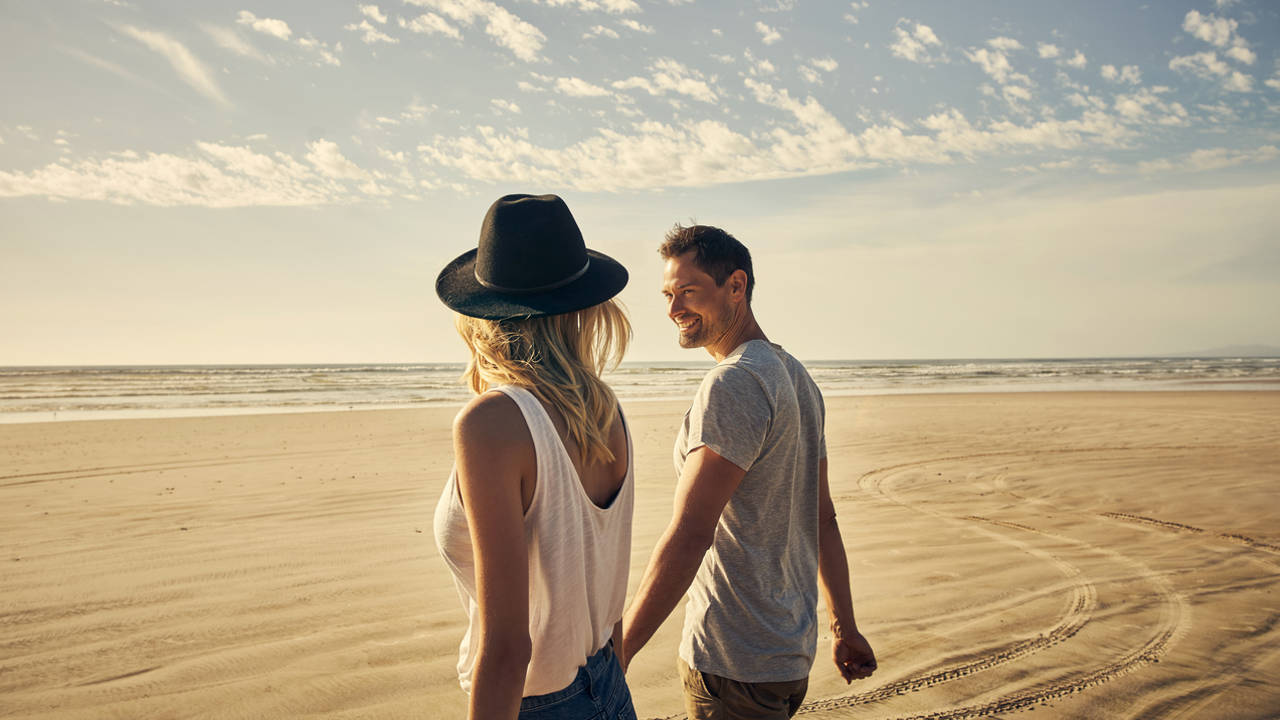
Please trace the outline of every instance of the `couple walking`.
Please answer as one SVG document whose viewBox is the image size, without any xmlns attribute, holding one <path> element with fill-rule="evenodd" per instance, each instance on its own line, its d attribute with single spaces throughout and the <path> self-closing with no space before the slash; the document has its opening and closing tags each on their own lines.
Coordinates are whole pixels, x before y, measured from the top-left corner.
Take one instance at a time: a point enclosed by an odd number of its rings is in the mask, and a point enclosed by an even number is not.
<svg viewBox="0 0 1280 720">
<path fill-rule="evenodd" d="M 828 485 L 822 396 L 802 365 L 767 338 L 752 314 L 753 271 L 748 250 L 727 232 L 708 226 L 675 227 L 658 250 L 665 262 L 662 290 L 682 348 L 705 348 L 718 363 L 702 381 L 674 443 L 677 474 L 673 516 L 625 613 L 634 489 L 632 436 L 615 396 L 599 375 L 622 360 L 631 326 L 614 298 L 628 280 L 621 264 L 587 247 L 565 202 L 555 196 L 508 195 L 493 203 L 482 224 L 479 246 L 448 265 L 437 278 L 437 294 L 458 314 L 457 327 L 471 353 L 465 377 L 476 394 L 454 421 L 455 465 L 435 514 L 436 541 L 454 577 L 469 618 L 458 667 L 473 718 L 635 718 L 624 670 L 686 593 L 685 622 L 678 660 L 689 718 L 788 718 L 800 707 L 816 652 L 819 585 L 830 611 L 834 662 L 846 681 L 869 676 L 875 668 L 874 654 L 855 626 L 847 564 Z"/>
</svg>

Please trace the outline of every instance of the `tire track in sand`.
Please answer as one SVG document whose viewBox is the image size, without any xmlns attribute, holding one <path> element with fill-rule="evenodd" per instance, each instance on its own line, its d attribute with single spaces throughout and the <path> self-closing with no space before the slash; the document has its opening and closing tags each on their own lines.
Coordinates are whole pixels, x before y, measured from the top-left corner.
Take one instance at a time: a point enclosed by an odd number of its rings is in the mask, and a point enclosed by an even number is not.
<svg viewBox="0 0 1280 720">
<path fill-rule="evenodd" d="M 1088 553 L 1103 556 L 1130 566 L 1155 589 L 1160 603 L 1160 620 L 1153 634 L 1137 647 L 1119 658 L 1083 673 L 1074 674 L 1027 690 L 1011 693 L 990 702 L 905 716 L 899 720 L 960 720 L 985 717 L 1021 710 L 1087 690 L 1159 660 L 1174 640 L 1189 628 L 1189 606 L 1185 598 L 1175 592 L 1169 581 L 1140 562 L 1109 549 L 1019 523 L 974 516 L 959 518 L 934 511 L 903 500 L 892 493 L 887 482 L 900 471 L 936 463 L 970 459 L 979 456 L 965 456 L 908 463 L 870 471 L 859 479 L 860 486 L 879 495 L 885 500 L 922 513 L 945 519 L 978 522 L 1045 537 L 1064 542 Z M 883 690 L 913 680 L 907 679 L 869 692 L 810 702 L 801 708 L 801 712 L 818 712 L 852 707 L 886 699 Z M 1016 658 L 1003 658 L 997 653 L 966 664 L 978 666 L 972 672 L 993 668 Z M 1037 453 L 983 453 L 980 457 L 1017 456 Z M 929 687 L 924 685 L 907 689 L 903 687 L 894 688 L 894 695 Z M 1075 452 L 1088 452 L 1096 449 L 1079 449 Z M 1020 541 L 1014 541 L 1020 548 L 1026 545 Z M 941 675 L 943 670 L 925 677 Z"/>
<path fill-rule="evenodd" d="M 1100 516 L 1122 521 L 1139 524 L 1182 533 L 1203 534 L 1212 532 L 1205 529 L 1183 523 L 1163 520 L 1135 514 L 1116 512 L 1101 512 Z M 1280 546 L 1257 540 L 1244 534 L 1222 532 L 1212 534 L 1217 538 L 1274 554 L 1280 554 Z"/>
</svg>

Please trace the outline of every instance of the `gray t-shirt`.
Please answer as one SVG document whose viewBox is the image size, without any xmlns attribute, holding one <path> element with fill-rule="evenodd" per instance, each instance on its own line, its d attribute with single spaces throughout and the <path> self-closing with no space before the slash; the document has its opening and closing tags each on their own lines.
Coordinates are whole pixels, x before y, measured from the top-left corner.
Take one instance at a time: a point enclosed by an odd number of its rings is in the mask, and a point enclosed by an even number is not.
<svg viewBox="0 0 1280 720">
<path fill-rule="evenodd" d="M 722 513 L 713 542 L 688 593 L 680 655 L 691 668 L 742 682 L 782 682 L 807 678 L 816 654 L 819 464 L 825 456 L 824 407 L 821 394 L 802 364 L 779 347 L 762 340 L 751 340 L 737 348 L 706 375 L 677 436 L 674 455 L 678 474 L 690 452 L 704 445 L 747 472 Z"/>
</svg>

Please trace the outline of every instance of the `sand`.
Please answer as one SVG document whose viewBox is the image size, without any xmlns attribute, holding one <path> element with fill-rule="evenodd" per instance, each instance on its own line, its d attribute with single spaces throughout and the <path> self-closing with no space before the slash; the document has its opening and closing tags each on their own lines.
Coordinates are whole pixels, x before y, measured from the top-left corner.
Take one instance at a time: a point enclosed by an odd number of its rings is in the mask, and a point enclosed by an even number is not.
<svg viewBox="0 0 1280 720">
<path fill-rule="evenodd" d="M 830 398 L 828 427 L 833 489 L 851 563 L 859 622 L 879 653 L 880 669 L 873 678 L 846 688 L 820 650 L 806 709 L 819 717 L 1003 717 L 1034 709 L 1036 717 L 1262 718 L 1280 715 L 1280 392 L 1035 393 Z M 451 463 L 448 430 L 454 408 L 0 425 L 0 716 L 23 718 L 452 718 L 465 712 L 453 669 L 464 616 L 430 533 L 432 512 Z M 670 403 L 629 404 L 637 450 L 638 485 L 632 590 L 670 513 L 670 443 L 684 407 Z M 669 716 L 682 710 L 673 663 L 681 616 L 677 611 L 633 664 L 629 679 L 641 717 Z"/>
</svg>

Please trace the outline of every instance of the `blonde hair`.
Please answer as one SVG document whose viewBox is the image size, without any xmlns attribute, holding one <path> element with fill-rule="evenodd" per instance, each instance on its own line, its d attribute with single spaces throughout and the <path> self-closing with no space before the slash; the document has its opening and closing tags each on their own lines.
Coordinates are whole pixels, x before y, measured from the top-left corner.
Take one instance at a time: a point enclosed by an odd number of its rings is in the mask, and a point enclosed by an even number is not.
<svg viewBox="0 0 1280 720">
<path fill-rule="evenodd" d="M 605 370 L 617 367 L 624 355 L 632 334 L 630 323 L 621 304 L 612 299 L 586 309 L 558 315 L 502 320 L 487 320 L 458 315 L 456 321 L 457 329 L 470 350 L 470 359 L 461 379 L 478 395 L 499 385 L 516 385 L 528 390 L 541 400 L 559 410 L 567 425 L 568 436 L 576 442 L 583 465 L 615 460 L 607 442 L 618 407 L 616 396 L 600 377 Z"/>
</svg>

